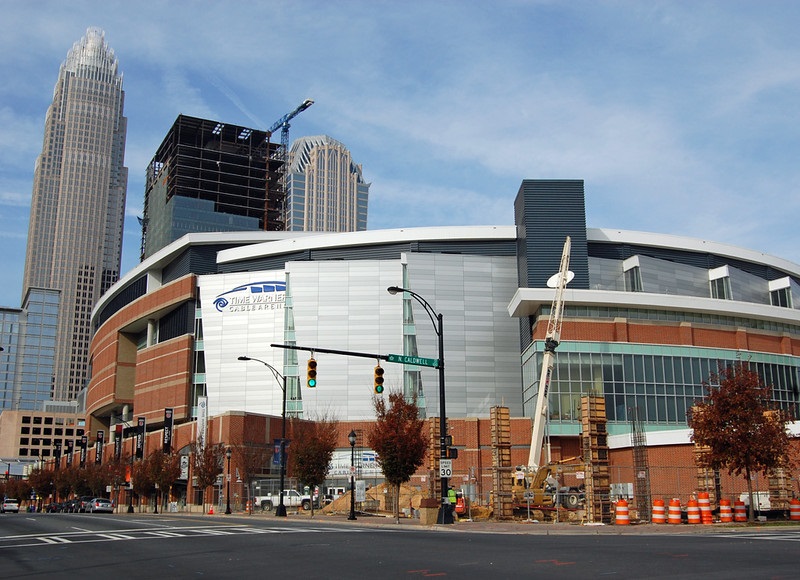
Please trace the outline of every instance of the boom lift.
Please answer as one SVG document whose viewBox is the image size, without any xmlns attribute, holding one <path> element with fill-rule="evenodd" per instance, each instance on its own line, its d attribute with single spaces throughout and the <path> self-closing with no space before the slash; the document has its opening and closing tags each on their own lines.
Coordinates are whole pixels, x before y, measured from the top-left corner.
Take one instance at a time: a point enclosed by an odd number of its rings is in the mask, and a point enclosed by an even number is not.
<svg viewBox="0 0 800 580">
<path fill-rule="evenodd" d="M 564 293 L 567 283 L 571 281 L 575 274 L 569 270 L 571 239 L 567 235 L 563 249 L 559 271 L 547 281 L 547 286 L 556 289 L 549 316 L 536 405 L 533 418 L 531 447 L 527 469 L 520 467 L 513 473 L 512 494 L 514 509 L 521 509 L 527 506 L 545 509 L 556 509 L 560 506 L 572 510 L 580 508 L 585 499 L 584 487 L 578 483 L 584 474 L 585 465 L 580 458 L 575 457 L 552 463 L 548 444 L 545 463 L 540 465 L 548 410 L 548 397 L 549 385 L 554 364 L 555 350 L 559 344 L 564 303 Z M 564 485 L 559 481 L 559 477 L 569 474 L 576 479 L 571 485 Z"/>
<path fill-rule="evenodd" d="M 563 248 L 559 272 L 551 277 L 547 283 L 548 287 L 555 288 L 556 292 L 552 302 L 546 335 L 536 406 L 533 416 L 532 436 L 528 467 L 530 472 L 536 472 L 540 465 L 541 455 L 548 410 L 548 393 L 550 380 L 554 363 L 555 350 L 559 344 L 562 321 L 562 314 L 564 303 L 563 296 L 567 284 L 574 277 L 574 273 L 569 270 L 571 239 L 568 235 Z M 550 462 L 549 445 L 546 460 Z"/>
</svg>

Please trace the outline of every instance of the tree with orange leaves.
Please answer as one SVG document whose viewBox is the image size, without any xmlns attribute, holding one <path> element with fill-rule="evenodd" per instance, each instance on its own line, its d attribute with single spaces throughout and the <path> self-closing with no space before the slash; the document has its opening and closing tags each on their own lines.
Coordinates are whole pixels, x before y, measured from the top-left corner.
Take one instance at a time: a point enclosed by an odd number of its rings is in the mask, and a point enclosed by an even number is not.
<svg viewBox="0 0 800 580">
<path fill-rule="evenodd" d="M 425 432 L 425 421 L 419 417 L 419 411 L 415 400 L 407 401 L 402 394 L 395 392 L 388 395 L 388 405 L 383 397 L 375 396 L 372 401 L 378 419 L 369 430 L 367 436 L 368 445 L 378 454 L 378 460 L 386 480 L 395 487 L 397 501 L 395 501 L 395 518 L 399 523 L 399 497 L 401 484 L 407 482 L 423 462 L 429 440 Z"/>
<path fill-rule="evenodd" d="M 737 362 L 732 366 L 726 367 L 711 376 L 709 383 L 704 383 L 707 393 L 705 398 L 693 408 L 688 424 L 693 431 L 691 438 L 697 444 L 708 448 L 702 459 L 705 467 L 716 469 L 727 468 L 730 474 L 745 475 L 750 500 L 749 520 L 754 521 L 752 474 L 779 467 L 786 467 L 789 461 L 789 436 L 785 425 L 791 419 L 788 413 L 773 404 L 770 387 L 765 385 L 758 374 L 745 363 Z"/>
</svg>

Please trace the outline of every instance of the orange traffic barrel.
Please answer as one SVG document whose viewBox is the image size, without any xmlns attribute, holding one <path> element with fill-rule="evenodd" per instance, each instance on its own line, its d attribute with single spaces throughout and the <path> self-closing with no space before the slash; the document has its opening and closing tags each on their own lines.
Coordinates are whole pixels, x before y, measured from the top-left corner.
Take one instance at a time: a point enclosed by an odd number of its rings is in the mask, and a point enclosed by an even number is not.
<svg viewBox="0 0 800 580">
<path fill-rule="evenodd" d="M 674 498 L 670 500 L 668 508 L 668 524 L 681 524 L 681 507 L 679 499 Z"/>
<path fill-rule="evenodd" d="M 702 524 L 712 524 L 713 522 L 712 513 L 711 509 L 709 496 L 708 492 L 698 492 L 698 506 L 700 510 L 701 520 Z"/>
<path fill-rule="evenodd" d="M 701 519 L 700 510 L 697 501 L 691 498 L 687 503 L 687 518 L 689 524 L 701 524 Z"/>
<path fill-rule="evenodd" d="M 725 499 L 721 499 L 720 502 L 719 515 L 721 523 L 729 523 L 733 521 L 733 515 L 731 507 L 730 500 Z"/>
<path fill-rule="evenodd" d="M 790 521 L 800 521 L 800 500 L 795 498 L 790 501 Z"/>
<path fill-rule="evenodd" d="M 747 522 L 747 511 L 745 503 L 737 499 L 734 503 L 734 522 Z"/>
<path fill-rule="evenodd" d="M 627 501 L 625 499 L 621 499 L 616 503 L 615 516 L 615 525 L 627 525 L 630 523 L 629 516 L 629 510 Z"/>
<path fill-rule="evenodd" d="M 654 499 L 652 507 L 652 523 L 657 524 L 664 524 L 666 521 L 665 505 L 663 500 L 659 499 Z"/>
</svg>

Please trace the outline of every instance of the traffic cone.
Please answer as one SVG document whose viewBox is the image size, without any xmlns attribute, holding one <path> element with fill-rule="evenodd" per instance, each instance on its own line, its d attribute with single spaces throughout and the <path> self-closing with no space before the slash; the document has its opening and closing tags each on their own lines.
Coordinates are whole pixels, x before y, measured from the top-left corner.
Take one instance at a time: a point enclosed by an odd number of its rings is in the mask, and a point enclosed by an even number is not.
<svg viewBox="0 0 800 580">
<path fill-rule="evenodd" d="M 615 525 L 630 525 L 629 514 L 629 510 L 627 501 L 623 498 L 618 501 L 616 505 L 615 514 Z"/>
<path fill-rule="evenodd" d="M 210 515 L 214 515 L 214 512 L 213 505 L 212 505 L 209 510 L 208 514 Z"/>
<path fill-rule="evenodd" d="M 800 500 L 793 498 L 790 502 L 790 521 L 800 521 Z"/>
</svg>

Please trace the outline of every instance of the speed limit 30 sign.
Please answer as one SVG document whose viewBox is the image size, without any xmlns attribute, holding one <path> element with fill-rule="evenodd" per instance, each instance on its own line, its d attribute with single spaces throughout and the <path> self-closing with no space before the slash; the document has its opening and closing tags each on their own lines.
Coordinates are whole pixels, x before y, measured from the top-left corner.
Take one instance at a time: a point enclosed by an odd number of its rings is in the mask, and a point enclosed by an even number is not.
<svg viewBox="0 0 800 580">
<path fill-rule="evenodd" d="M 450 478 L 452 475 L 452 459 L 440 459 L 440 478 Z"/>
</svg>

